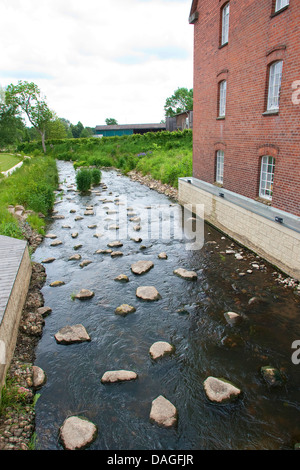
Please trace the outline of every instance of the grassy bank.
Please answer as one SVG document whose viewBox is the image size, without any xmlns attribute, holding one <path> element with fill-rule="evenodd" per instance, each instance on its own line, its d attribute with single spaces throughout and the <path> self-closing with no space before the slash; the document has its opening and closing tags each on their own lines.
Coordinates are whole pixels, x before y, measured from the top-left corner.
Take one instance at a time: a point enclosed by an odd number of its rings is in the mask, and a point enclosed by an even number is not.
<svg viewBox="0 0 300 470">
<path fill-rule="evenodd" d="M 5 153 L 0 153 L 0 172 L 6 171 L 8 170 L 20 162 L 22 159 L 21 157 Z"/>
<path fill-rule="evenodd" d="M 125 174 L 132 170 L 136 170 L 142 173 L 147 174 L 164 183 L 177 187 L 178 177 L 188 176 L 192 175 L 192 130 L 183 130 L 185 131 L 147 133 L 143 135 L 136 134 L 128 136 L 96 138 L 51 140 L 47 141 L 47 154 L 61 160 L 73 161 L 76 167 L 81 166 L 114 167 L 122 170 Z M 17 150 L 28 155 L 38 155 L 42 153 L 41 142 L 23 143 Z"/>
<path fill-rule="evenodd" d="M 0 234 L 22 239 L 23 237 L 22 232 L 16 219 L 8 212 L 7 207 L 10 205 L 22 205 L 25 209 L 34 211 L 34 213 L 27 218 L 28 222 L 34 230 L 42 231 L 43 220 L 38 217 L 39 212 L 47 215 L 53 207 L 55 197 L 53 191 L 57 188 L 58 178 L 55 160 L 50 157 L 36 157 L 24 161 L 22 167 L 18 169 L 9 177 L 0 179 Z"/>
</svg>

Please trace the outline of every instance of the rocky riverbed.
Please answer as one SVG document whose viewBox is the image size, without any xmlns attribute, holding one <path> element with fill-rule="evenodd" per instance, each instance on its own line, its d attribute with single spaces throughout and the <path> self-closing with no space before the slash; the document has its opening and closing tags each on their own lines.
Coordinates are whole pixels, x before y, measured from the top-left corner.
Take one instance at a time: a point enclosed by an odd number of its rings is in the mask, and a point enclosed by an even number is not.
<svg viewBox="0 0 300 470">
<path fill-rule="evenodd" d="M 25 305 L 23 310 L 15 353 L 7 378 L 7 382 L 14 382 L 15 386 L 21 397 L 16 406 L 4 409 L 0 418 L 0 450 L 28 450 L 34 447 L 35 419 L 35 402 L 38 397 L 38 387 L 35 381 L 34 367 L 36 347 L 42 335 L 45 317 L 49 311 L 44 305 L 44 300 L 41 290 L 46 280 L 45 268 L 40 263 L 32 263 L 32 277 Z M 127 175 L 130 179 L 171 198 L 176 202 L 178 194 L 176 189 L 154 180 L 148 176 L 144 176 L 133 171 Z M 38 235 L 31 230 L 25 219 L 18 215 L 24 236 L 27 240 L 31 251 L 35 251 L 39 244 L 43 241 L 43 237 Z M 274 270 L 273 276 L 278 283 L 300 292 L 299 282 L 284 275 Z M 263 270 L 262 260 L 257 269 L 253 264 L 253 269 Z M 243 276 L 245 272 L 240 272 L 239 277 Z M 251 300 L 255 303 L 255 296 Z M 164 260 L 168 256 L 164 254 Z"/>
<path fill-rule="evenodd" d="M 19 331 L 14 356 L 6 378 L 7 385 L 7 389 L 13 391 L 15 397 L 11 406 L 7 406 L 2 412 L 0 416 L 0 450 L 29 450 L 33 441 L 35 425 L 35 420 L 34 403 L 36 399 L 36 389 L 34 385 L 34 367 L 35 349 L 42 332 L 44 321 L 42 308 L 44 304 L 43 297 L 41 293 L 41 289 L 44 284 L 46 277 L 45 268 L 40 263 L 32 263 L 32 274 L 30 284 L 19 327 Z M 44 238 L 31 230 L 25 219 L 19 218 L 20 223 L 25 239 L 27 239 L 30 250 L 34 251 Z"/>
</svg>

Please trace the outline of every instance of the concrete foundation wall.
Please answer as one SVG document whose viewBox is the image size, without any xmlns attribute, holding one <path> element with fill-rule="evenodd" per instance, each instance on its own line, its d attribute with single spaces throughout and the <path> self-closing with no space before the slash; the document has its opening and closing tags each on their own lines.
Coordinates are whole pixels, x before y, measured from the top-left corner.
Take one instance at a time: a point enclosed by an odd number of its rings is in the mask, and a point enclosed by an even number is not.
<svg viewBox="0 0 300 470">
<path fill-rule="evenodd" d="M 10 292 L 8 298 L 6 306 L 0 325 L 0 392 L 4 383 L 6 374 L 11 362 L 15 348 L 17 339 L 20 320 L 22 312 L 27 295 L 32 272 L 31 263 L 27 246 L 25 245 L 23 254 L 20 258 L 20 263 L 17 269 L 14 281 Z"/>
<path fill-rule="evenodd" d="M 196 204 L 203 204 L 204 208 L 205 220 L 235 240 L 253 251 L 285 273 L 294 278 L 300 281 L 300 227 L 299 218 L 291 219 L 290 225 L 294 224 L 295 230 L 268 218 L 263 214 L 274 209 L 263 207 L 261 211 L 263 216 L 251 210 L 251 204 L 256 207 L 254 201 L 248 200 L 246 202 L 244 197 L 242 202 L 245 206 L 248 201 L 249 209 L 235 203 L 230 202 L 226 196 L 226 191 L 218 188 L 210 184 L 208 190 L 198 187 L 187 180 L 179 179 L 179 203 L 182 205 L 187 204 L 191 204 L 195 205 L 193 212 L 197 213 Z M 221 192 L 224 197 L 219 197 Z M 279 215 L 283 215 L 280 211 Z"/>
</svg>

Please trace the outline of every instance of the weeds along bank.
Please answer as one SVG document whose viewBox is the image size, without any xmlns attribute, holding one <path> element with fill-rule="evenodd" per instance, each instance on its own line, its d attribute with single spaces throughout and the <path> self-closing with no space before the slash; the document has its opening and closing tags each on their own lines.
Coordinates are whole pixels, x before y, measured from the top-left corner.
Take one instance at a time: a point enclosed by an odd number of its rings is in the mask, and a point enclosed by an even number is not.
<svg viewBox="0 0 300 470">
<path fill-rule="evenodd" d="M 12 215 L 8 210 L 9 206 L 22 205 L 28 212 L 27 221 L 31 228 L 43 234 L 43 230 L 44 220 L 39 215 L 47 216 L 53 207 L 55 196 L 54 192 L 57 188 L 58 182 L 58 174 L 55 159 L 48 156 L 36 157 L 24 161 L 22 167 L 18 169 L 9 177 L 0 179 L 0 234 L 16 238 L 23 239 L 24 234 L 17 218 Z"/>
<path fill-rule="evenodd" d="M 75 168 L 82 166 L 113 167 L 120 169 L 126 174 L 133 170 L 140 172 L 144 175 L 149 174 L 153 178 L 167 184 L 178 187 L 178 177 L 190 176 L 192 172 L 192 129 L 182 131 L 170 132 L 164 131 L 160 132 L 111 137 L 52 140 L 47 140 L 47 154 L 61 160 L 73 161 Z M 42 151 L 41 142 L 32 142 L 19 145 L 18 151 L 31 155 L 40 155 Z"/>
</svg>

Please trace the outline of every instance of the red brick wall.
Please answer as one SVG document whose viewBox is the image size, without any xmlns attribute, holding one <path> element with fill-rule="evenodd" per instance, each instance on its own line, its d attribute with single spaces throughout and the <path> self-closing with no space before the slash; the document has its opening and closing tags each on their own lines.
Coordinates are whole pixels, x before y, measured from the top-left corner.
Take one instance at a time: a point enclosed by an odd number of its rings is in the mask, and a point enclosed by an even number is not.
<svg viewBox="0 0 300 470">
<path fill-rule="evenodd" d="M 197 8 L 199 17 L 194 26 L 194 176 L 210 183 L 215 183 L 215 155 L 217 150 L 224 150 L 224 188 L 254 199 L 258 198 L 259 192 L 260 162 L 263 155 L 271 155 L 275 157 L 275 171 L 272 206 L 299 216 L 300 212 L 300 94 L 292 88 L 293 83 L 298 80 L 300 86 L 300 0 L 290 0 L 290 6 L 278 14 L 274 16 L 274 0 L 230 0 L 229 40 L 227 45 L 220 47 L 220 10 L 227 0 L 199 0 Z M 278 115 L 265 115 L 268 84 L 268 65 L 274 61 L 283 59 L 283 67 L 279 111 Z M 218 120 L 218 83 L 225 77 L 227 82 L 226 116 L 224 120 Z M 298 98 L 299 104 L 291 102 L 293 93 Z"/>
</svg>

